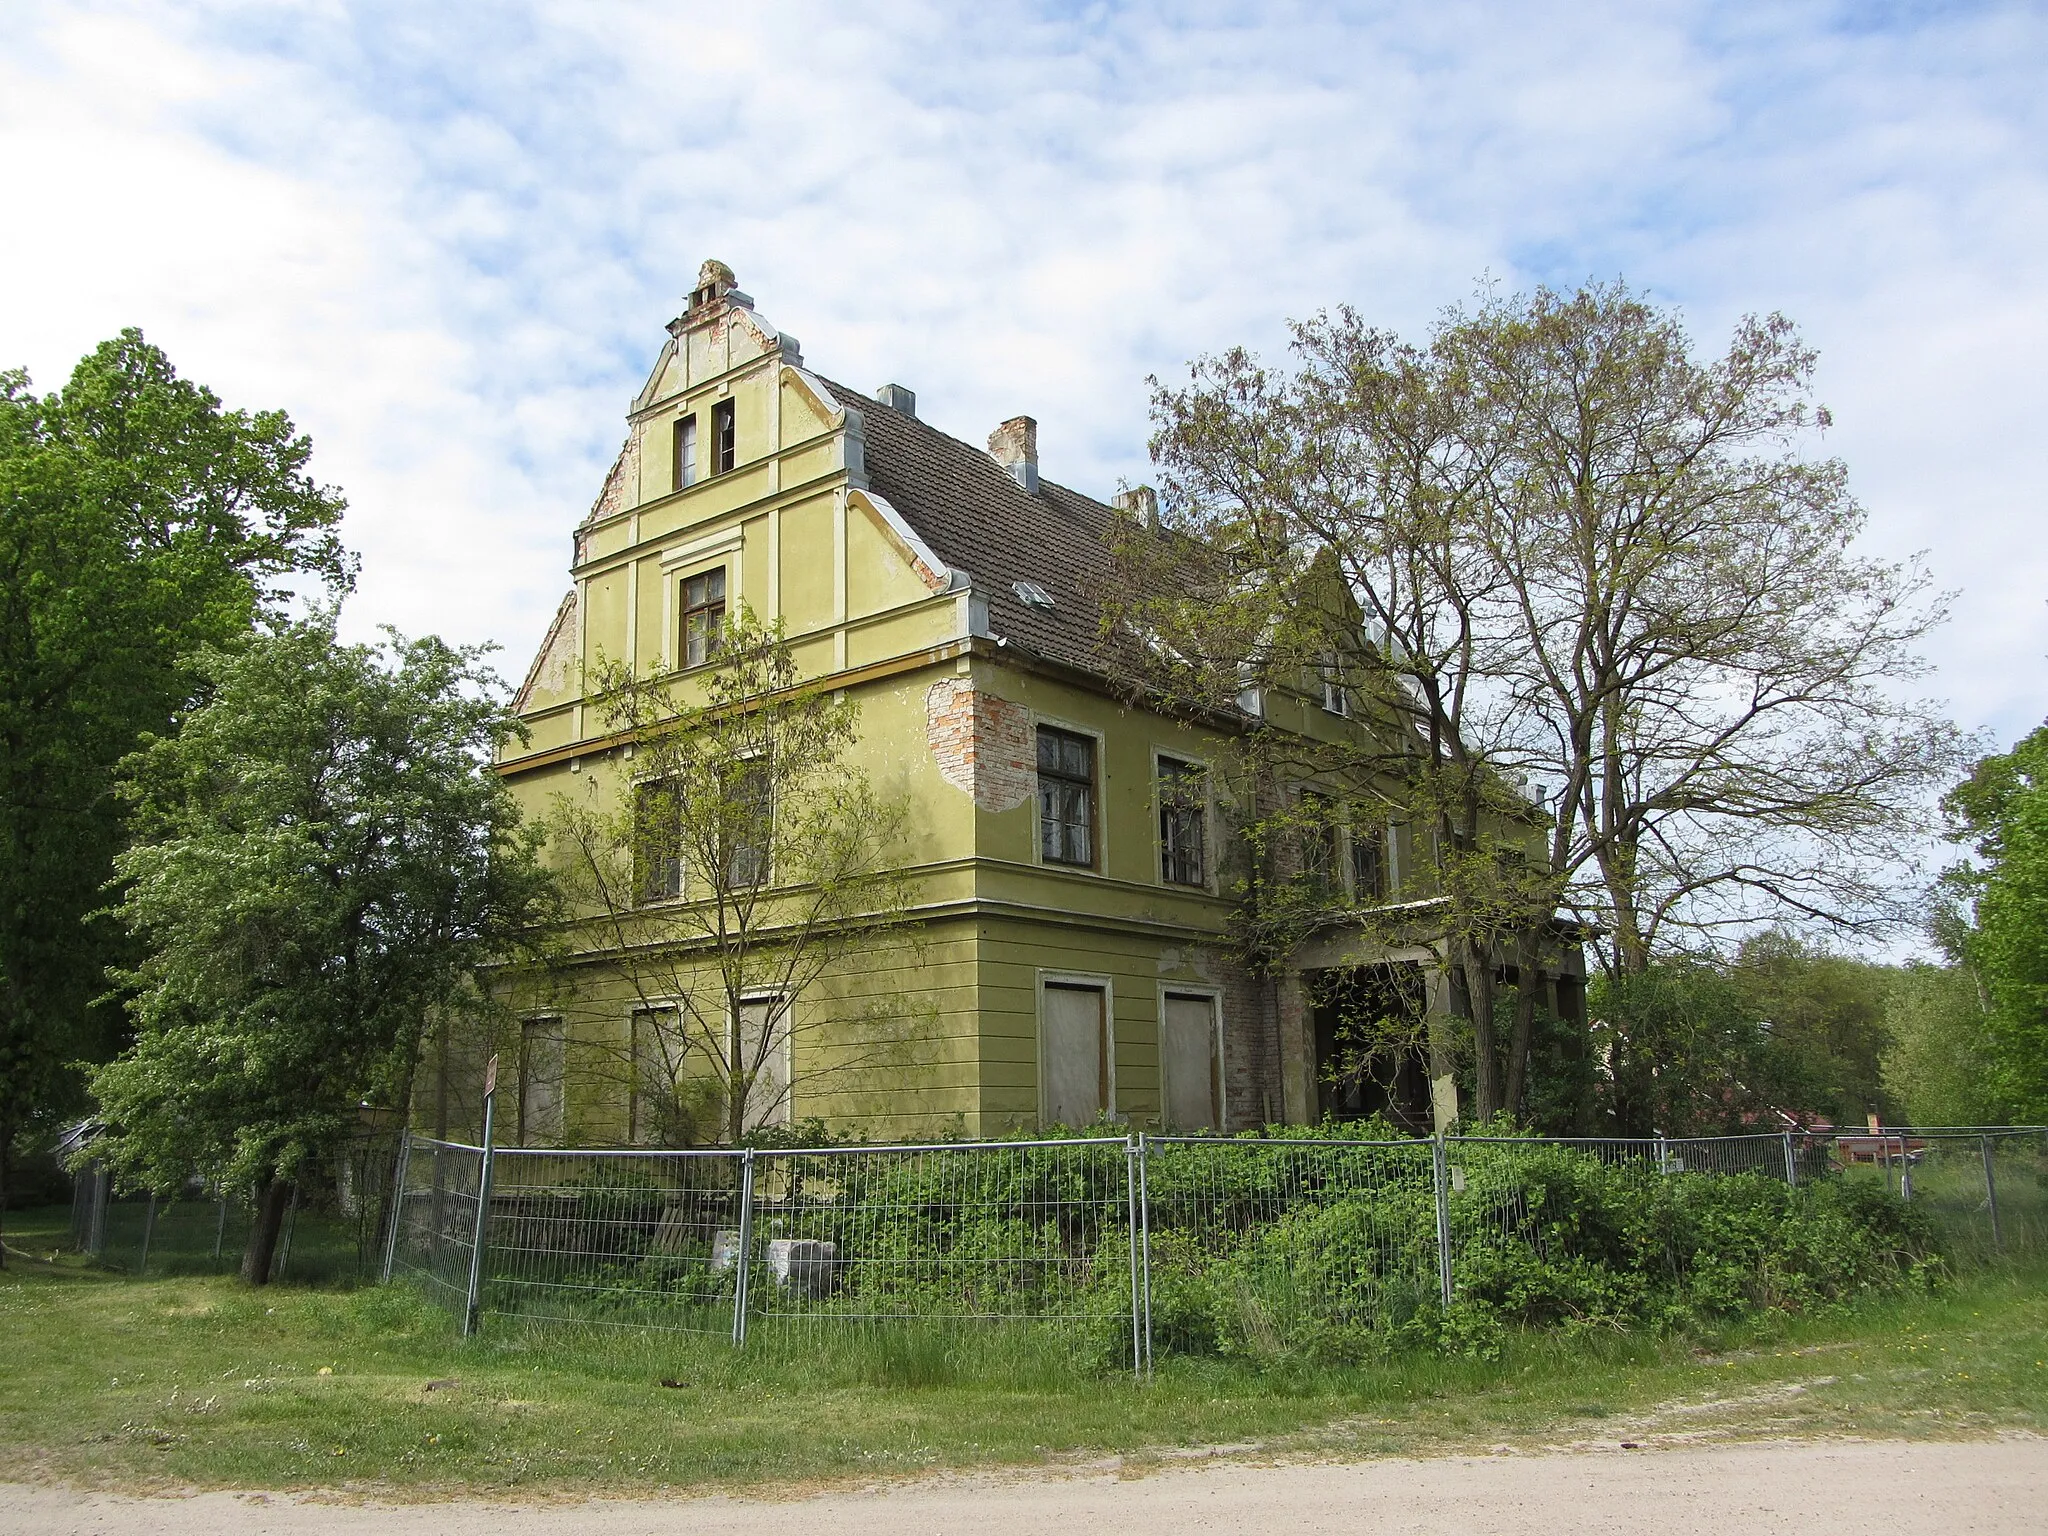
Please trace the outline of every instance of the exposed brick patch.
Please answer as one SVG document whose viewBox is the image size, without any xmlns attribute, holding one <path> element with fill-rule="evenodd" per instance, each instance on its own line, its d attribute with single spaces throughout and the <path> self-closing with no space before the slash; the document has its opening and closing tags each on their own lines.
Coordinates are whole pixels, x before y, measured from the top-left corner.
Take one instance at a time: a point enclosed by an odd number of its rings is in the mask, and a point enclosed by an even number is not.
<svg viewBox="0 0 2048 1536">
<path fill-rule="evenodd" d="M 952 678 L 933 684 L 926 693 L 927 738 L 943 779 L 972 797 L 978 809 L 991 812 L 1009 811 L 1029 803 L 1034 793 L 1036 781 L 1035 755 L 1028 711 L 1022 705 L 976 689 L 969 678 Z"/>
</svg>

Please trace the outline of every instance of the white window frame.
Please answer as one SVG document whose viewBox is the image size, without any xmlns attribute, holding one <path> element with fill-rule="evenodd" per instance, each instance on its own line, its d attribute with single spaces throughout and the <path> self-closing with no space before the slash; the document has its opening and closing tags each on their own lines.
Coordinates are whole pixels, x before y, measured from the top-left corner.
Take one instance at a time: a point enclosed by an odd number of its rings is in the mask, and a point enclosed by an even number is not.
<svg viewBox="0 0 2048 1536">
<path fill-rule="evenodd" d="M 1211 1044 L 1217 1117 L 1213 1132 L 1219 1136 L 1227 1133 L 1230 1102 L 1223 1047 L 1224 989 L 1213 985 L 1163 981 L 1158 984 L 1156 1023 L 1158 1042 L 1158 1123 L 1166 1135 L 1175 1133 L 1166 1123 L 1167 1090 L 1166 1005 L 1169 997 L 1208 999 L 1211 1011 Z"/>
<path fill-rule="evenodd" d="M 1113 1123 L 1121 1119 L 1118 1103 L 1114 981 L 1107 973 L 1087 973 L 1041 968 L 1036 972 L 1034 1070 L 1039 1127 L 1048 1124 L 1048 1107 L 1046 1099 L 1045 1045 L 1046 992 L 1049 986 L 1098 990 L 1102 993 L 1105 1040 L 1105 1117 Z"/>
</svg>

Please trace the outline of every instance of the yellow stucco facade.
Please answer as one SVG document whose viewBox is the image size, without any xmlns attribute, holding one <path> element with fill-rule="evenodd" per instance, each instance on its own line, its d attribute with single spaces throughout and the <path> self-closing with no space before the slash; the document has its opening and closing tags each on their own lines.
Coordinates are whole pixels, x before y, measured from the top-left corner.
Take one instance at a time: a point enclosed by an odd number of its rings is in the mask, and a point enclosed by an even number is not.
<svg viewBox="0 0 2048 1536">
<path fill-rule="evenodd" d="M 1297 987 L 1243 973 L 1224 942 L 1229 911 L 1213 866 L 1221 828 L 1209 826 L 1201 882 L 1170 881 L 1160 814 L 1161 761 L 1206 764 L 1223 746 L 1212 729 L 1129 707 L 1086 664 L 1094 625 L 1083 572 L 1111 509 L 1037 478 L 1034 427 L 1009 422 L 997 458 L 919 422 L 907 390 L 863 398 L 816 375 L 717 264 L 710 262 L 628 414 L 628 437 L 594 507 L 576 530 L 572 585 L 517 697 L 529 735 L 499 765 L 529 815 L 542 818 L 564 790 L 619 796 L 633 780 L 628 742 L 607 735 L 585 683 L 603 661 L 675 678 L 687 696 L 707 672 L 688 658 L 688 583 L 717 571 L 731 600 L 782 626 L 805 675 L 844 690 L 860 707 L 859 763 L 879 790 L 912 807 L 906 847 L 915 938 L 848 958 L 791 1005 L 808 1019 L 896 1013 L 903 1035 L 895 1058 L 852 1076 L 810 1071 L 833 1048 L 830 1028 L 805 1035 L 791 1064 L 788 1114 L 883 1138 L 1002 1132 L 1080 1116 L 1092 1069 L 1101 1114 L 1149 1131 L 1309 1120 L 1318 1114 L 1315 1049 Z M 615 1055 L 633 999 L 606 996 L 596 971 L 555 1056 L 528 1070 L 562 1077 L 529 1139 L 622 1143 L 634 1134 L 620 1099 L 577 1061 Z M 1033 743 L 1047 729 L 1079 744 L 1093 778 L 1093 844 L 1086 864 L 1046 858 Z M 1391 900 L 1416 866 L 1399 828 L 1384 829 Z M 1270 700 L 1307 730 L 1357 729 L 1297 698 Z M 1100 1045 L 1093 1068 L 1054 1059 L 1087 1037 Z"/>
</svg>

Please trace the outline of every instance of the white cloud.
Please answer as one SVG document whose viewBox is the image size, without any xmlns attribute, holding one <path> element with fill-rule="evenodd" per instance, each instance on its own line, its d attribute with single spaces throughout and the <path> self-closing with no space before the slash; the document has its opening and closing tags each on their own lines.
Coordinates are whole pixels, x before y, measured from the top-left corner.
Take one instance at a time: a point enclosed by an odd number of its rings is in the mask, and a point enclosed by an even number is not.
<svg viewBox="0 0 2048 1536">
<path fill-rule="evenodd" d="M 971 440 L 1020 409 L 1040 416 L 1049 474 L 1090 489 L 1144 475 L 1144 375 L 1237 340 L 1273 349 L 1284 318 L 1343 301 L 1411 332 L 1487 272 L 1509 283 L 1621 274 L 1686 308 L 1704 344 L 1747 308 L 1792 312 L 1824 352 L 1824 385 L 1880 550 L 1921 549 L 1966 598 L 1935 653 L 1959 719 L 2013 736 L 2048 712 L 2048 551 L 2029 448 L 2048 398 L 2036 361 L 2048 336 L 2048 133 L 2038 95 L 2048 24 L 2023 5 L 1884 12 L 1825 4 L 1313 7 L 766 4 L 721 10 L 608 0 L 452 4 L 110 4 L 17 4 L 0 21 L 0 360 L 29 362 L 46 385 L 119 324 L 140 322 L 186 371 L 240 404 L 284 404 L 315 435 L 322 472 L 346 486 L 366 573 L 351 621 L 505 641 L 517 672 L 551 615 L 574 525 L 617 442 L 622 411 L 699 259 L 721 255 L 820 369 L 855 384 L 910 383 L 931 419 Z"/>
</svg>

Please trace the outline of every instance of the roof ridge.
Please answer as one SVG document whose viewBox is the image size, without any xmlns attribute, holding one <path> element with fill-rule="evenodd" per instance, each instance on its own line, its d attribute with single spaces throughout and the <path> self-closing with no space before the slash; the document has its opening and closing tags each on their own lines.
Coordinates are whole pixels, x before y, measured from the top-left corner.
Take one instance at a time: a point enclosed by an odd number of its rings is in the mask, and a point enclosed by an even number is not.
<svg viewBox="0 0 2048 1536">
<path fill-rule="evenodd" d="M 988 459 L 992 465 L 997 463 L 986 449 L 937 427 L 918 415 L 901 411 L 860 390 L 813 369 L 809 371 L 848 403 L 856 402 L 864 414 L 872 408 L 886 412 L 896 419 Z M 1113 514 L 1116 510 L 1112 504 L 1061 482 L 1055 482 L 1041 475 L 1039 484 L 1080 499 Z"/>
</svg>

